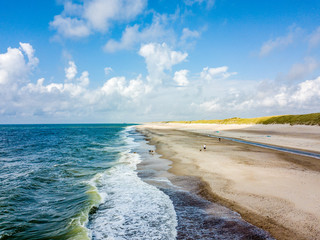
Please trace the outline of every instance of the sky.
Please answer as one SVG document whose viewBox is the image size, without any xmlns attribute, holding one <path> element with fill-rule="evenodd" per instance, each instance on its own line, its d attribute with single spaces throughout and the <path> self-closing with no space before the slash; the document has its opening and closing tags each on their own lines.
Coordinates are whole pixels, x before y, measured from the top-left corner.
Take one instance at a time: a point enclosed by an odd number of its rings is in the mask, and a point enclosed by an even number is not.
<svg viewBox="0 0 320 240">
<path fill-rule="evenodd" d="M 126 123 L 153 121 L 219 119 L 235 117 L 249 117 L 320 112 L 320 1 L 316 0 L 178 0 L 12 0 L 0 2 L 0 124 L 47 123 Z"/>
</svg>

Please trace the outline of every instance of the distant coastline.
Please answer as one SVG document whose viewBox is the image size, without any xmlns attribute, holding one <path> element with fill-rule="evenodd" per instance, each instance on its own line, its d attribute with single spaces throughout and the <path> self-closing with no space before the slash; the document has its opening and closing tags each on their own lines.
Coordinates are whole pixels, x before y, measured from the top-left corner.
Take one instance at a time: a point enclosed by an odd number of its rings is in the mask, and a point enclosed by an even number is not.
<svg viewBox="0 0 320 240">
<path fill-rule="evenodd" d="M 202 120 L 180 121 L 164 121 L 161 123 L 184 123 L 189 124 L 187 123 L 194 124 L 192 123 L 198 124 L 196 123 L 215 124 L 266 124 L 264 125 L 271 124 L 279 124 L 302 125 L 319 125 L 320 127 L 320 113 L 310 113 L 312 114 L 291 115 L 287 115 L 269 116 L 253 118 L 241 118 L 235 117 L 226 119 L 218 120 Z"/>
</svg>

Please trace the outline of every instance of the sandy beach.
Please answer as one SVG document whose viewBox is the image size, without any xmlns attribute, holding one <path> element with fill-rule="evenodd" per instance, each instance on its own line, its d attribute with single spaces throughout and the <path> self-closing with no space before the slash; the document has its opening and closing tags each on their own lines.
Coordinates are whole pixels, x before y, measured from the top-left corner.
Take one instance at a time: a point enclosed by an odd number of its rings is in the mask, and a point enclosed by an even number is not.
<svg viewBox="0 0 320 240">
<path fill-rule="evenodd" d="M 172 161 L 171 167 L 168 171 L 173 183 L 198 194 L 213 202 L 219 203 L 239 213 L 246 221 L 267 231 L 276 239 L 320 239 L 320 159 L 313 158 L 234 142 L 228 140 L 209 137 L 207 134 L 224 137 L 229 137 L 312 152 L 320 153 L 320 126 L 260 125 L 225 125 L 203 124 L 161 124 L 153 123 L 137 126 L 138 130 L 146 135 L 151 144 L 156 145 L 156 152 L 161 154 L 163 158 Z M 193 185 L 184 181 L 179 181 L 177 176 L 188 176 L 202 180 L 201 184 Z M 206 150 L 201 149 L 204 143 L 208 146 Z"/>
</svg>

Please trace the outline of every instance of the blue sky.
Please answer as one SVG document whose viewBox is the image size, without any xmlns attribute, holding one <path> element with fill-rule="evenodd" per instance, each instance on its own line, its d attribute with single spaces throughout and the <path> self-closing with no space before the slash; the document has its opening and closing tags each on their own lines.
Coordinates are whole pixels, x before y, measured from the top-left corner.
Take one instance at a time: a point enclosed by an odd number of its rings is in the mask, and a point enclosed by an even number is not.
<svg viewBox="0 0 320 240">
<path fill-rule="evenodd" d="M 216 119 L 234 117 L 251 117 L 284 114 L 297 114 L 319 112 L 320 92 L 320 1 L 266 0 L 257 1 L 213 0 L 160 0 L 156 1 L 140 0 L 131 1 L 127 0 L 12 0 L 0 2 L 0 123 L 63 123 L 130 122 L 169 120 Z"/>
</svg>

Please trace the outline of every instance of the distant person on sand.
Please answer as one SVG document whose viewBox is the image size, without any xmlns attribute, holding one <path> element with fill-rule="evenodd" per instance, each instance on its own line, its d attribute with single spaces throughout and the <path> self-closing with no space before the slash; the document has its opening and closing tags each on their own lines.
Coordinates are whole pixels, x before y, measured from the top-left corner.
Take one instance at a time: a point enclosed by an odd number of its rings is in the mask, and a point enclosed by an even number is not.
<svg viewBox="0 0 320 240">
<path fill-rule="evenodd" d="M 206 144 L 204 144 L 203 146 L 204 152 L 206 149 Z"/>
</svg>

